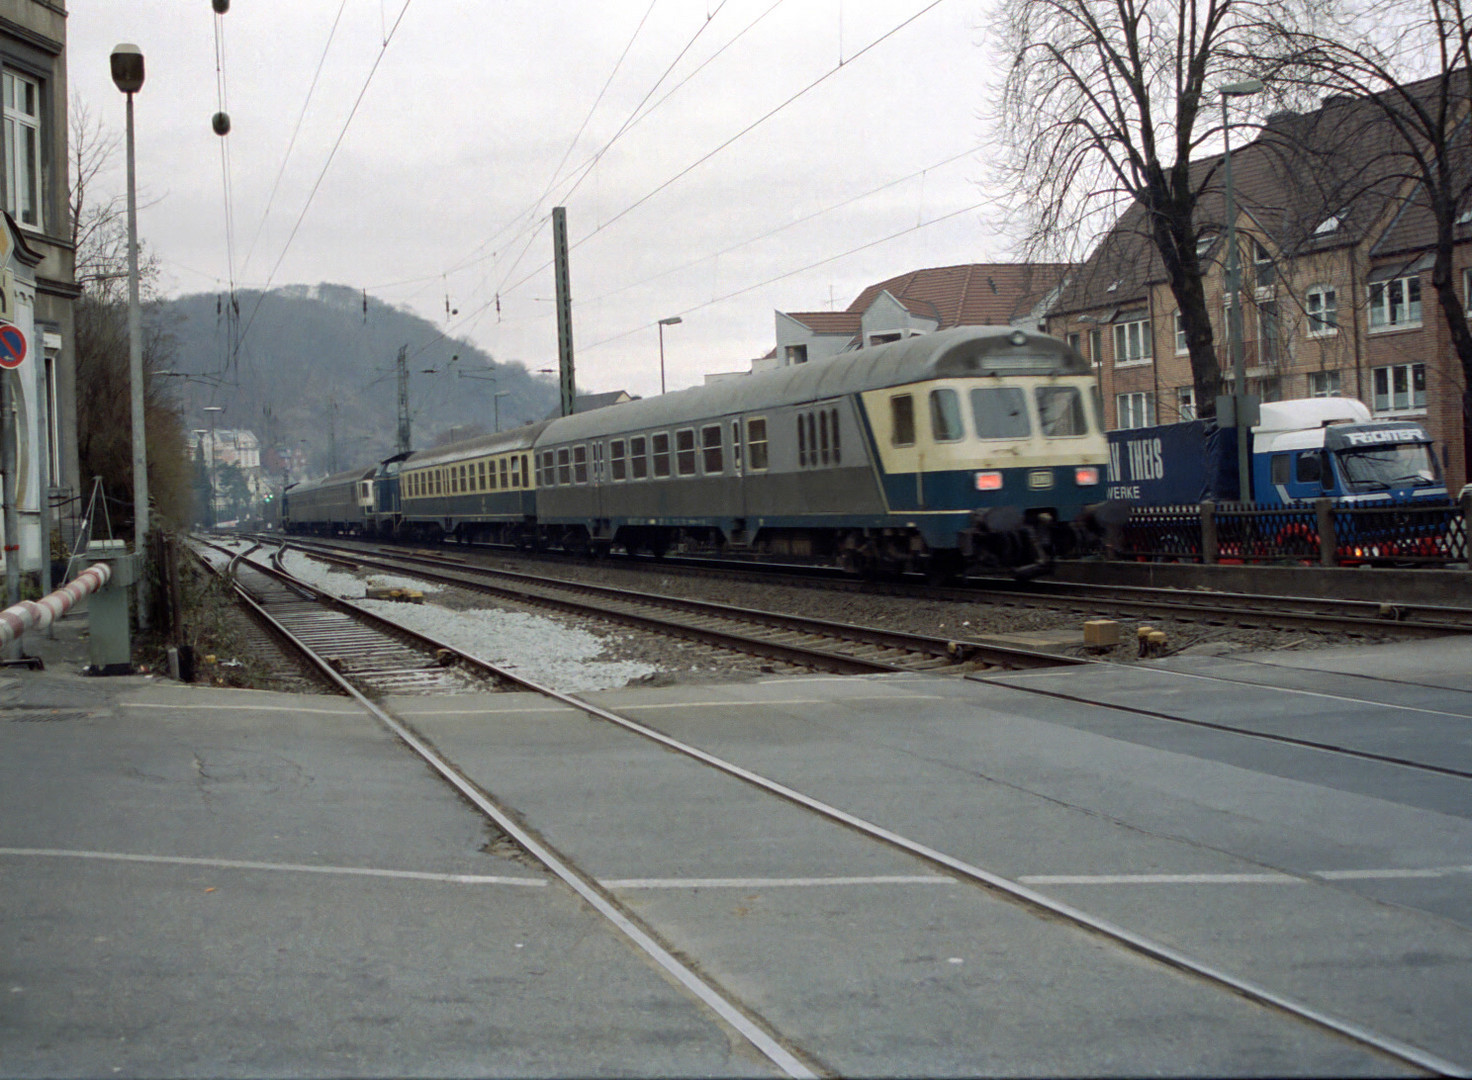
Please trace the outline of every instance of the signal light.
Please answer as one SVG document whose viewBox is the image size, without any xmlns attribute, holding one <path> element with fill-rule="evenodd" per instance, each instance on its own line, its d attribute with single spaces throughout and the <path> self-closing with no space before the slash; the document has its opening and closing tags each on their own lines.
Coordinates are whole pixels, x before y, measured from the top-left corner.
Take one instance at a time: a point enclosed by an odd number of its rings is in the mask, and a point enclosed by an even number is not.
<svg viewBox="0 0 1472 1080">
<path fill-rule="evenodd" d="M 1075 471 L 1075 483 L 1079 486 L 1096 486 L 1099 482 L 1099 471 L 1098 467 L 1086 466 L 1084 467 L 1077 467 Z"/>
<path fill-rule="evenodd" d="M 977 491 L 1000 491 L 1003 486 L 1003 473 L 996 471 L 975 473 L 975 487 Z"/>
</svg>

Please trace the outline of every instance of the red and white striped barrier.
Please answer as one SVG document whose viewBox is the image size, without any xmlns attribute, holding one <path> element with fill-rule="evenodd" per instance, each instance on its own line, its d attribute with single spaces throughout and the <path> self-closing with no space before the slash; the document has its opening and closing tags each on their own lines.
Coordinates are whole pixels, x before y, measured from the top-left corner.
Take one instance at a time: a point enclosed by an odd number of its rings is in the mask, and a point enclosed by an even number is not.
<svg viewBox="0 0 1472 1080">
<path fill-rule="evenodd" d="M 101 588 L 112 576 L 111 565 L 98 562 L 84 571 L 68 584 L 38 601 L 23 601 L 0 612 L 0 647 L 20 638 L 29 629 L 43 630 L 68 611 L 80 600 Z"/>
</svg>

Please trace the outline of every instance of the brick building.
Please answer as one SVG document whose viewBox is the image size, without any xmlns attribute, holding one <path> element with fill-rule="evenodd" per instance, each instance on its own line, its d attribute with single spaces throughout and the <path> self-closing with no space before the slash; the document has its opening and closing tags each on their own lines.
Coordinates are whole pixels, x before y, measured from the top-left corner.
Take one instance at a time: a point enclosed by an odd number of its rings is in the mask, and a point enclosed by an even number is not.
<svg viewBox="0 0 1472 1080">
<path fill-rule="evenodd" d="M 1423 420 L 1439 447 L 1452 491 L 1467 482 L 1468 464 L 1462 417 L 1463 377 L 1431 285 L 1433 231 L 1429 209 L 1408 177 L 1407 162 L 1379 109 L 1364 100 L 1336 96 L 1311 112 L 1271 116 L 1255 140 L 1232 151 L 1246 386 L 1264 400 L 1335 395 L 1362 399 L 1378 417 L 1414 416 Z M 1129 428 L 1195 417 L 1195 392 L 1176 302 L 1138 206 L 1131 206 L 1062 290 L 1047 316 L 1048 331 L 1068 339 L 1096 364 L 1110 427 Z M 1192 180 L 1202 192 L 1198 212 L 1203 280 L 1225 392 L 1231 391 L 1232 371 L 1227 341 L 1225 210 L 1221 155 L 1192 163 Z M 1456 272 L 1465 304 L 1472 291 L 1472 213 L 1457 247 Z"/>
</svg>

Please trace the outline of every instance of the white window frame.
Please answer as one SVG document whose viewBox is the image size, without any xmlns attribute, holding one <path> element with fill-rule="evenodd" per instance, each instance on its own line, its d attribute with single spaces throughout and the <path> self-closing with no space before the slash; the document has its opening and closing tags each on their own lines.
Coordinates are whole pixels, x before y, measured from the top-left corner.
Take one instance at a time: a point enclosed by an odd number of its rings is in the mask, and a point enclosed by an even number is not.
<svg viewBox="0 0 1472 1080">
<path fill-rule="evenodd" d="M 1375 416 L 1412 415 L 1424 415 L 1426 411 L 1425 375 L 1427 366 L 1423 361 L 1373 367 L 1371 372 L 1372 408 Z M 1398 371 L 1405 374 L 1408 403 L 1402 406 L 1395 405 L 1395 375 Z M 1417 369 L 1420 369 L 1421 401 L 1417 402 L 1415 388 Z M 1387 386 L 1386 403 L 1382 406 L 1380 388 L 1383 380 Z"/>
<path fill-rule="evenodd" d="M 1154 426 L 1156 422 L 1154 396 L 1152 392 L 1144 391 L 1131 392 L 1116 394 L 1116 430 L 1122 430 Z"/>
<path fill-rule="evenodd" d="M 1306 318 L 1307 336 L 1311 338 L 1325 338 L 1337 335 L 1339 328 L 1337 316 L 1337 291 L 1334 286 L 1325 284 L 1312 285 L 1305 293 L 1304 308 Z"/>
<path fill-rule="evenodd" d="M 1310 397 L 1338 397 L 1341 393 L 1341 373 L 1337 371 L 1321 371 L 1308 373 L 1308 393 Z"/>
<path fill-rule="evenodd" d="M 1419 273 L 1372 282 L 1368 289 L 1369 329 L 1371 333 L 1418 328 L 1422 326 L 1422 303 Z M 1413 301 L 1410 296 L 1413 290 L 1416 295 Z"/>
<path fill-rule="evenodd" d="M 1177 310 L 1174 315 L 1175 351 L 1177 356 L 1185 355 L 1189 351 L 1187 338 L 1182 311 Z"/>
<path fill-rule="evenodd" d="M 42 84 L 37 80 L 10 70 L 5 70 L 0 81 L 4 115 L 3 135 L 5 166 L 6 208 L 19 225 L 39 231 L 45 228 L 44 206 L 45 194 L 41 157 L 43 145 L 41 116 Z"/>
<path fill-rule="evenodd" d="M 1195 399 L 1195 386 L 1183 386 L 1176 389 L 1178 419 L 1183 422 L 1197 419 L 1197 413 Z"/>
<path fill-rule="evenodd" d="M 1120 367 L 1145 365 L 1153 362 L 1153 347 L 1150 320 L 1146 317 L 1114 323 L 1113 329 L 1114 355 L 1114 367 Z"/>
</svg>

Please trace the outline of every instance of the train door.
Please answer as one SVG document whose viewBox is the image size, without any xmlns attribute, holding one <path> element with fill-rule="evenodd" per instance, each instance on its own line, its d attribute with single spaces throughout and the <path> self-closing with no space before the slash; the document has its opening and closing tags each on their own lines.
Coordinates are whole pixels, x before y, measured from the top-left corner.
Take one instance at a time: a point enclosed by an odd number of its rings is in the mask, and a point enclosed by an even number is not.
<svg viewBox="0 0 1472 1080">
<path fill-rule="evenodd" d="M 743 434 L 742 429 L 743 425 L 741 419 L 733 419 L 730 425 L 733 466 L 736 484 L 736 516 L 742 520 L 742 529 L 748 512 L 747 505 L 747 495 L 745 481 L 745 459 Z"/>
<path fill-rule="evenodd" d="M 606 484 L 606 444 L 602 441 L 594 441 L 591 445 L 591 479 L 594 489 L 594 500 L 595 516 L 601 520 L 607 516 L 605 484 Z"/>
</svg>

